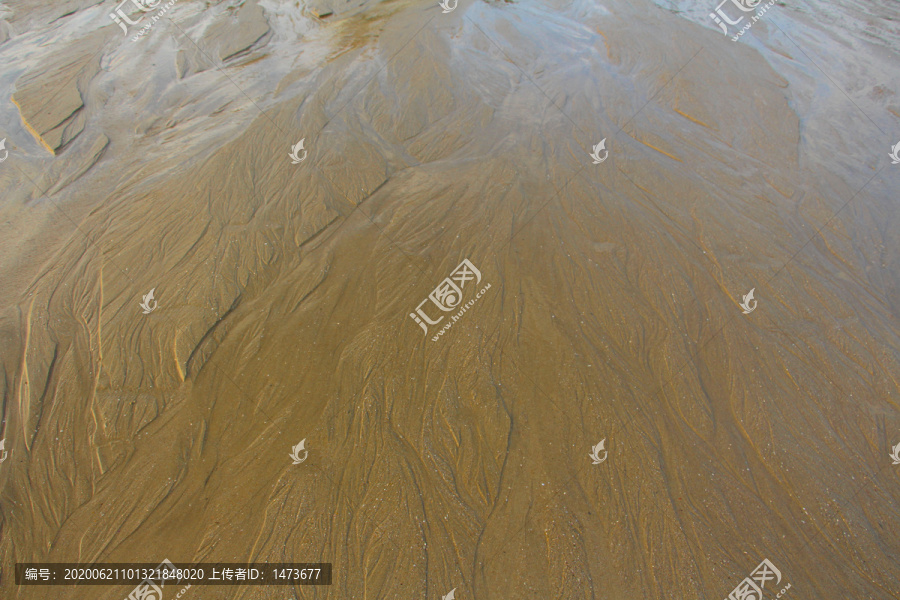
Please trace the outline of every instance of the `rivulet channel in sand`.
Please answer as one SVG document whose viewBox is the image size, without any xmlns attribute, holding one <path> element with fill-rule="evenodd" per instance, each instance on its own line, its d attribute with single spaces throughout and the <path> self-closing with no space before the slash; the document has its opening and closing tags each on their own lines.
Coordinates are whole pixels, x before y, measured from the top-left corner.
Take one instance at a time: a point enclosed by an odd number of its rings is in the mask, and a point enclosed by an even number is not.
<svg viewBox="0 0 900 600">
<path fill-rule="evenodd" d="M 833 598 L 900 599 L 900 471 L 888 454 L 900 439 L 900 169 L 887 155 L 900 138 L 899 10 L 892 0 L 777 3 L 734 43 L 709 17 L 717 2 L 462 0 L 446 14 L 435 1 L 223 2 L 179 0 L 135 42 L 108 17 L 115 3 L 11 2 L 0 15 L 0 79 L 9 91 L 0 118 L 10 155 L 0 166 L 0 384 L 6 459 L 0 466 L 0 599 L 122 600 L 134 586 L 16 586 L 11 573 L 16 562 L 331 562 L 332 586 L 192 586 L 179 599 L 438 599 L 454 590 L 455 600 L 726 598 L 765 558 L 780 571 L 763 598 Z M 478 270 L 478 280 L 450 277 L 465 260 Z M 609 157 L 597 165 L 589 153 L 603 139 Z M 752 288 L 757 308 L 745 315 L 739 303 Z M 302 139 L 307 155 L 296 165 L 288 154 Z M 301 439 L 308 454 L 301 463 L 290 455 Z M 603 439 L 605 460 L 588 456 Z M 156 305 L 140 308 L 152 288 Z"/>
</svg>

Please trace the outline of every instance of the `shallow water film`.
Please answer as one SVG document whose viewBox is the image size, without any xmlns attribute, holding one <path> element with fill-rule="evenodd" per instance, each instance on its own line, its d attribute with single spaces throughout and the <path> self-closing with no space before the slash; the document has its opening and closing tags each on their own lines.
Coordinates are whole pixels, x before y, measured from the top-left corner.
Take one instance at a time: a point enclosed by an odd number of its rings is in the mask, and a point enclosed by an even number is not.
<svg viewBox="0 0 900 600">
<path fill-rule="evenodd" d="M 0 597 L 4 600 L 721 600 L 900 599 L 900 4 L 894 0 L 127 0 L 4 0 L 0 10 L 0 326 Z"/>
</svg>

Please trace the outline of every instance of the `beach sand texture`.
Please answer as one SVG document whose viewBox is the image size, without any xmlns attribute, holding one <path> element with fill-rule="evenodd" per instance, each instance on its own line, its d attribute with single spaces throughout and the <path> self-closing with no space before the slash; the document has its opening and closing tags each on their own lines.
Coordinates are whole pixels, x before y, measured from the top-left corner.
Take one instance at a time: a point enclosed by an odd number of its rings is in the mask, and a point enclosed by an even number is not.
<svg viewBox="0 0 900 600">
<path fill-rule="evenodd" d="M 718 3 L 695 0 L 462 0 L 447 13 L 434 1 L 176 1 L 159 20 L 133 9 L 127 35 L 109 17 L 115 3 L 20 1 L 0 5 L 0 81 L 9 92 L 0 109 L 0 131 L 10 155 L 0 166 L 0 389 L 6 459 L 0 465 L 0 599 L 121 600 L 134 586 L 16 586 L 16 562 L 325 562 L 333 564 L 332 586 L 191 586 L 179 600 L 440 599 L 454 589 L 454 600 L 724 598 L 766 558 L 781 572 L 762 596 L 788 598 L 900 599 L 900 470 L 889 454 L 900 441 L 900 170 L 888 155 L 900 138 L 900 7 L 892 0 L 775 3 L 734 42 L 709 16 Z M 303 439 L 308 456 L 298 465 L 288 455 Z"/>
</svg>

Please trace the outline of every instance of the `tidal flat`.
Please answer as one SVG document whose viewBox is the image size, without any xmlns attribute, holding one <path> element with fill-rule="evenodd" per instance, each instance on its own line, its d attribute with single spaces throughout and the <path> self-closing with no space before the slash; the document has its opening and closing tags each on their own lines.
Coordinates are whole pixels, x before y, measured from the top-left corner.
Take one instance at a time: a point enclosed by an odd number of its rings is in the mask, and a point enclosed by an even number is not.
<svg viewBox="0 0 900 600">
<path fill-rule="evenodd" d="M 756 17 L 753 0 L 205 0 L 152 1 L 10 0 L 0 4 L 0 247 L 0 599 L 123 600 L 133 585 L 16 585 L 15 563 L 331 563 L 332 585 L 166 585 L 154 600 L 524 600 L 747 599 L 775 599 L 900 600 L 900 5 L 894 0 L 777 1 Z"/>
</svg>

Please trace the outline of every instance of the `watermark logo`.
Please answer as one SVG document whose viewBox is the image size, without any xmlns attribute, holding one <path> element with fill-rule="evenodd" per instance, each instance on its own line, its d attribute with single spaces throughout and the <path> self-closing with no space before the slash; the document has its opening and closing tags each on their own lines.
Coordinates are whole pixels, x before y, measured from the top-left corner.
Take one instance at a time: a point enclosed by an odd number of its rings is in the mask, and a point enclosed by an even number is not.
<svg viewBox="0 0 900 600">
<path fill-rule="evenodd" d="M 131 41 L 135 42 L 148 32 L 152 27 L 178 0 L 171 0 L 166 4 L 160 7 L 161 0 L 123 0 L 116 7 L 109 17 L 122 28 L 124 33 L 128 35 L 128 25 L 139 25 L 144 15 L 140 14 L 137 20 L 133 21 L 126 12 L 125 6 L 129 4 L 133 7 L 138 9 L 142 13 L 148 13 L 158 8 L 160 9 L 156 14 L 152 16 L 150 22 L 142 27 L 138 34 L 133 37 Z"/>
<path fill-rule="evenodd" d="M 759 20 L 770 7 L 774 5 L 775 0 L 771 0 L 765 5 L 759 6 L 762 0 L 723 0 L 717 7 L 714 12 L 709 15 L 722 30 L 725 35 L 729 35 L 728 25 L 736 26 L 741 24 L 745 17 L 744 15 L 739 15 L 737 19 L 732 20 L 721 7 L 730 1 L 739 10 L 746 14 L 759 8 L 756 13 L 750 17 L 750 21 L 746 24 L 732 37 L 732 41 L 737 41 L 742 34 L 750 29 L 755 22 Z"/>
<path fill-rule="evenodd" d="M 722 9 L 722 5 L 729 1 L 744 12 L 750 12 L 756 9 L 756 8 L 762 0 L 722 0 L 716 8 L 716 13 L 708 13 L 720 28 L 721 26 L 723 34 L 728 35 L 728 27 L 725 23 L 729 25 L 738 25 L 744 20 L 744 16 L 739 16 L 736 20 L 731 21 Z M 730 41 L 735 42 L 749 29 L 775 4 L 775 0 L 770 0 L 770 2 L 759 7 L 755 15 L 750 16 L 750 21 L 739 30 Z"/>
<path fill-rule="evenodd" d="M 453 588 L 447 595 L 443 596 L 442 595 L 442 600 L 454 600 L 455 596 L 455 592 L 456 588 Z"/>
<path fill-rule="evenodd" d="M 293 465 L 300 464 L 305 461 L 308 456 L 308 452 L 305 448 L 305 443 L 306 439 L 304 438 L 300 443 L 293 447 L 292 446 L 292 451 L 289 455 L 293 461 Z M 303 452 L 302 459 L 300 456 L 300 452 Z"/>
<path fill-rule="evenodd" d="M 123 7 L 130 2 L 134 6 L 139 10 L 143 12 L 148 12 L 154 9 L 162 0 L 157 0 L 154 4 L 146 0 L 123 0 L 114 10 L 109 16 L 112 20 L 122 28 L 124 33 L 128 36 L 128 29 L 125 23 L 132 25 L 138 25 L 142 16 L 138 18 L 138 21 L 132 21 L 126 13 Z"/>
<path fill-rule="evenodd" d="M 750 314 L 757 306 L 758 302 L 754 298 L 755 288 L 752 288 L 749 293 L 743 296 L 743 301 L 739 304 L 743 310 L 743 314 Z M 752 305 L 750 304 L 752 301 Z"/>
<path fill-rule="evenodd" d="M 288 155 L 293 159 L 291 164 L 298 164 L 304 160 L 307 156 L 307 152 L 304 148 L 304 144 L 305 138 L 302 138 L 296 145 L 292 146 L 291 151 Z M 302 157 L 298 156 L 300 151 L 304 151 Z"/>
<path fill-rule="evenodd" d="M 144 310 L 143 314 L 149 314 L 158 307 L 158 303 L 154 299 L 154 294 L 155 288 L 152 288 L 148 294 L 144 295 L 140 307 Z"/>
<path fill-rule="evenodd" d="M 175 565 L 165 558 L 164 561 L 158 565 L 154 571 L 154 575 L 158 575 L 158 577 L 152 578 L 147 578 L 135 587 L 125 600 L 163 600 L 163 593 L 161 588 L 165 586 L 165 579 L 174 578 L 174 573 L 176 569 Z M 157 580 L 160 585 L 157 585 Z"/>
<path fill-rule="evenodd" d="M 774 580 L 774 585 L 778 585 L 782 578 L 782 574 L 768 559 L 764 559 L 749 576 L 742 581 L 738 585 L 729 595 L 726 600 L 763 600 L 763 589 L 769 580 Z M 789 584 L 773 597 L 779 598 L 792 586 Z"/>
<path fill-rule="evenodd" d="M 892 160 L 892 164 L 900 164 L 900 141 L 894 146 L 892 147 L 892 151 L 889 155 Z"/>
<path fill-rule="evenodd" d="M 8 451 L 5 450 L 5 438 L 2 440 L 0 440 L 0 463 L 4 462 L 6 459 L 8 455 Z M 900 445 L 898 445 L 898 448 L 900 448 Z"/>
<path fill-rule="evenodd" d="M 462 302 L 463 290 L 468 282 L 473 281 L 476 286 L 482 280 L 482 274 L 468 259 L 464 259 L 453 271 L 450 276 L 444 279 L 416 308 L 416 312 L 409 315 L 423 330 L 428 335 L 428 325 L 438 325 L 446 316 L 441 316 L 435 320 L 431 319 L 422 307 L 429 300 L 443 312 L 450 312 L 456 310 Z M 437 341 L 438 337 L 443 335 L 492 285 L 489 284 L 483 288 L 454 315 L 450 315 L 450 320 L 432 337 L 432 341 Z"/>
<path fill-rule="evenodd" d="M 709 15 L 722 29 L 724 34 L 728 36 L 728 29 L 725 23 L 732 25 L 738 25 L 745 17 L 741 16 L 736 20 L 732 21 L 722 9 L 723 5 L 730 1 L 740 10 L 744 12 L 752 12 L 761 0 L 735 0 L 723 0 L 717 7 L 714 12 Z"/>
<path fill-rule="evenodd" d="M 593 164 L 599 164 L 606 160 L 608 156 L 608 152 L 605 147 L 606 137 L 601 142 L 593 146 L 593 150 L 590 154 L 593 160 Z M 602 150 L 604 153 L 602 159 L 599 154 Z"/>
<path fill-rule="evenodd" d="M 129 595 L 125 600 L 162 600 L 162 588 L 149 578 L 137 586 Z"/>
<path fill-rule="evenodd" d="M 442 12 L 444 14 L 451 12 L 456 8 L 458 4 L 458 0 L 452 0 L 452 7 L 451 4 L 451 0 L 444 0 L 438 4 L 443 9 Z"/>
<path fill-rule="evenodd" d="M 592 452 L 588 455 L 593 461 L 593 465 L 601 464 L 603 462 L 607 459 L 608 453 L 604 448 L 606 437 L 601 442 L 596 445 L 592 447 Z M 604 457 L 600 458 L 600 454 L 601 450 L 603 452 L 603 456 Z"/>
<path fill-rule="evenodd" d="M 900 443 L 892 448 L 892 452 L 889 456 L 893 459 L 893 465 L 900 465 Z M 0 448 L 2 448 L 2 442 L 0 442 Z"/>
<path fill-rule="evenodd" d="M 2 159 L 1 157 L 0 159 L 0 163 L 1 163 L 6 160 L 8 156 L 8 152 L 5 147 L 6 138 L 3 138 L 0 142 L 0 149 L 3 153 Z M 898 144 L 898 147 L 900 147 L 900 144 Z"/>
</svg>

